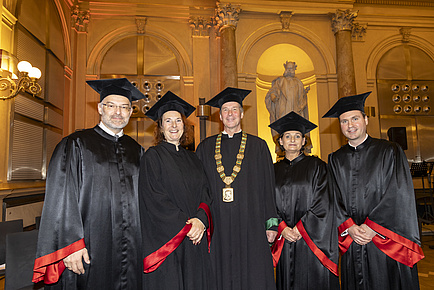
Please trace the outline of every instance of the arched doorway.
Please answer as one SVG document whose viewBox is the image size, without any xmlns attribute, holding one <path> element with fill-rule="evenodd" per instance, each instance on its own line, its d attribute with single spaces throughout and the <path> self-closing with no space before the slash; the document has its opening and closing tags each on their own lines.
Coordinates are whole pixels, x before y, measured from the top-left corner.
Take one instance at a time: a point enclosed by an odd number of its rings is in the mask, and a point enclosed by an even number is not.
<svg viewBox="0 0 434 290">
<path fill-rule="evenodd" d="M 310 121 L 318 124 L 317 89 L 313 63 L 307 53 L 297 46 L 290 44 L 277 44 L 270 47 L 263 52 L 259 58 L 257 65 L 256 94 L 257 98 L 258 131 L 258 135 L 266 141 L 274 159 L 276 158 L 275 149 L 275 145 L 272 138 L 270 129 L 268 126 L 270 123 L 269 115 L 265 103 L 265 97 L 271 86 L 272 81 L 278 77 L 283 75 L 284 69 L 284 64 L 287 60 L 295 62 L 297 66 L 296 73 L 296 77 L 302 81 L 305 87 L 310 86 L 310 90 L 307 95 L 308 97 L 308 109 Z M 319 130 L 317 129 L 310 133 L 313 145 L 312 153 L 316 155 L 320 154 Z"/>
</svg>

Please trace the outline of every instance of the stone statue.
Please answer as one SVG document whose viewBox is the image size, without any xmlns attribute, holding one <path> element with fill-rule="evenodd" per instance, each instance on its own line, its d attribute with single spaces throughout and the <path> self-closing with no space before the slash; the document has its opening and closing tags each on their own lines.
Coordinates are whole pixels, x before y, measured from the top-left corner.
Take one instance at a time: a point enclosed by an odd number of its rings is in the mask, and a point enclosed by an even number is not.
<svg viewBox="0 0 434 290">
<path fill-rule="evenodd" d="M 291 61 L 287 61 L 283 64 L 285 68 L 283 76 L 277 78 L 272 81 L 272 86 L 265 98 L 266 107 L 270 115 L 270 124 L 290 112 L 294 111 L 308 120 L 307 94 L 310 89 L 310 85 L 305 89 L 303 84 L 295 75 L 295 71 L 297 67 L 296 63 Z M 278 135 L 276 131 L 272 130 L 273 139 L 276 143 L 276 153 L 280 156 L 281 152 L 280 147 L 277 142 Z"/>
</svg>

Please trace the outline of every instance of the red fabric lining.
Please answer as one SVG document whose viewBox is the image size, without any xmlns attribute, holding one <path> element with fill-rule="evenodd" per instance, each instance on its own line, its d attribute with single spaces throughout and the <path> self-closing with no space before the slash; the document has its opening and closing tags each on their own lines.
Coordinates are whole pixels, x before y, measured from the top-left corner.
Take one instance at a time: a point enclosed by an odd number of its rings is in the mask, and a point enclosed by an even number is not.
<svg viewBox="0 0 434 290">
<path fill-rule="evenodd" d="M 285 240 L 283 236 L 281 236 L 282 231 L 287 227 L 286 223 L 283 221 L 279 224 L 278 229 L 278 233 L 276 237 L 277 237 L 274 243 L 271 248 L 272 255 L 273 261 L 273 266 L 276 267 L 280 258 L 284 243 L 284 239 Z"/>
<path fill-rule="evenodd" d="M 204 210 L 208 218 L 208 229 L 206 230 L 208 246 L 208 252 L 210 252 L 210 246 L 211 240 L 213 233 L 213 222 L 210 210 L 208 205 L 204 203 L 201 203 L 199 207 L 200 208 Z"/>
<path fill-rule="evenodd" d="M 353 218 L 350 218 L 348 219 L 338 227 L 339 239 L 339 249 L 342 255 L 348 250 L 353 240 L 349 234 L 345 235 L 346 236 L 341 236 L 342 233 L 350 227 L 356 223 L 351 219 Z"/>
<path fill-rule="evenodd" d="M 59 279 L 66 267 L 64 266 L 63 259 L 73 253 L 86 247 L 85 246 L 84 239 L 81 239 L 66 247 L 65 247 L 47 255 L 40 257 L 35 260 L 33 273 L 33 277 L 32 281 L 35 283 L 44 280 L 44 283 L 49 284 L 56 283 Z"/>
<path fill-rule="evenodd" d="M 401 263 L 410 267 L 413 267 L 413 265 L 425 257 L 422 250 L 420 246 L 413 242 L 389 230 L 374 222 L 368 218 L 364 221 L 366 225 L 376 232 L 385 237 L 385 239 L 381 238 L 380 236 L 376 235 L 372 240 L 377 247 L 379 249 L 391 258 Z"/>
<path fill-rule="evenodd" d="M 311 239 L 308 234 L 304 227 L 304 226 L 300 220 L 296 225 L 296 226 L 300 233 L 303 238 L 310 249 L 323 265 L 325 267 L 331 272 L 335 275 L 338 276 L 338 265 L 332 261 L 323 253 L 321 249 L 319 249 Z"/>
<path fill-rule="evenodd" d="M 176 236 L 175 236 L 160 248 L 143 259 L 144 273 L 149 273 L 155 271 L 164 261 L 181 243 L 193 225 L 187 223 Z M 213 228 L 212 218 L 210 212 L 209 207 L 205 203 L 201 203 L 199 207 L 204 210 L 207 215 L 209 224 L 207 231 L 208 246 L 208 250 L 210 249 L 210 245 Z"/>
</svg>

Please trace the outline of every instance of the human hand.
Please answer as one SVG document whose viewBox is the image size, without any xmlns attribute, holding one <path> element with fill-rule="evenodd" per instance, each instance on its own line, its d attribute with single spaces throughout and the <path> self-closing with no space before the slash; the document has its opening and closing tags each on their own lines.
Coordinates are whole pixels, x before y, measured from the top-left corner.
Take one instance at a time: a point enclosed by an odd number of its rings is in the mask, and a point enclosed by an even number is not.
<svg viewBox="0 0 434 290">
<path fill-rule="evenodd" d="M 376 234 L 376 232 L 370 228 L 370 227 L 365 224 L 362 224 L 360 227 L 365 230 L 366 234 L 365 235 L 372 240 L 372 239 Z"/>
<path fill-rule="evenodd" d="M 193 243 L 195 245 L 200 244 L 202 238 L 205 230 L 205 227 L 203 223 L 197 218 L 192 218 L 187 221 L 186 224 L 191 224 L 192 226 L 190 230 L 187 234 L 187 235 Z"/>
<path fill-rule="evenodd" d="M 90 260 L 87 249 L 83 247 L 83 249 L 77 251 L 64 258 L 63 260 L 65 267 L 69 269 L 71 271 L 77 274 L 84 274 L 85 272 L 82 261 L 83 259 L 85 263 L 90 264 Z"/>
<path fill-rule="evenodd" d="M 294 229 L 289 228 L 291 227 L 286 227 L 281 233 L 283 237 L 287 240 L 291 242 L 294 242 L 298 241 L 301 237 L 297 229 L 296 231 L 293 230 L 297 228 L 295 226 Z"/>
<path fill-rule="evenodd" d="M 277 235 L 277 231 L 271 230 L 266 230 L 266 233 L 267 239 L 270 244 L 273 243 Z"/>
<path fill-rule="evenodd" d="M 348 233 L 354 241 L 355 242 L 360 245 L 365 245 L 371 241 L 373 236 L 371 237 L 370 238 L 370 233 L 363 227 L 357 225 L 353 225 L 349 228 L 348 229 Z M 372 231 L 369 227 L 367 228 Z"/>
</svg>

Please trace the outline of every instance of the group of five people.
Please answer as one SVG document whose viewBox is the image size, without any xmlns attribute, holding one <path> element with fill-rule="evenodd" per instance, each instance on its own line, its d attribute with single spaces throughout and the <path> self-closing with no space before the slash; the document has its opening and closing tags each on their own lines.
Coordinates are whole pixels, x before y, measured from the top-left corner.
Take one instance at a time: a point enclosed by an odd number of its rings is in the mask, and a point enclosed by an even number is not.
<svg viewBox="0 0 434 290">
<path fill-rule="evenodd" d="M 342 253 L 341 272 L 341 289 L 419 289 L 416 264 L 423 256 L 420 246 L 412 182 L 406 159 L 402 149 L 394 143 L 369 137 L 366 132 L 367 118 L 364 114 L 363 105 L 369 93 L 341 98 L 324 117 L 339 117 L 342 131 L 350 143 L 330 155 L 328 165 L 317 157 L 304 155 L 305 135 L 317 126 L 292 111 L 269 126 L 279 133 L 279 142 L 285 152 L 285 158 L 273 165 L 266 141 L 242 131 L 243 101 L 250 91 L 228 87 L 206 103 L 219 109 L 224 131 L 201 141 L 195 153 L 183 147 L 191 142 L 192 130 L 187 118 L 195 108 L 169 91 L 145 114 L 156 123 L 154 134 L 155 145 L 146 150 L 122 132 L 132 113 L 131 102 L 144 96 L 126 78 L 120 79 L 87 81 L 100 95 L 99 112 L 102 121 L 94 128 L 75 132 L 62 140 L 53 154 L 47 174 L 46 195 L 41 221 L 33 282 L 44 281 L 48 289 L 259 289 L 339 289 L 338 266 L 339 249 Z M 273 262 L 277 270 L 274 278 Z"/>
</svg>

